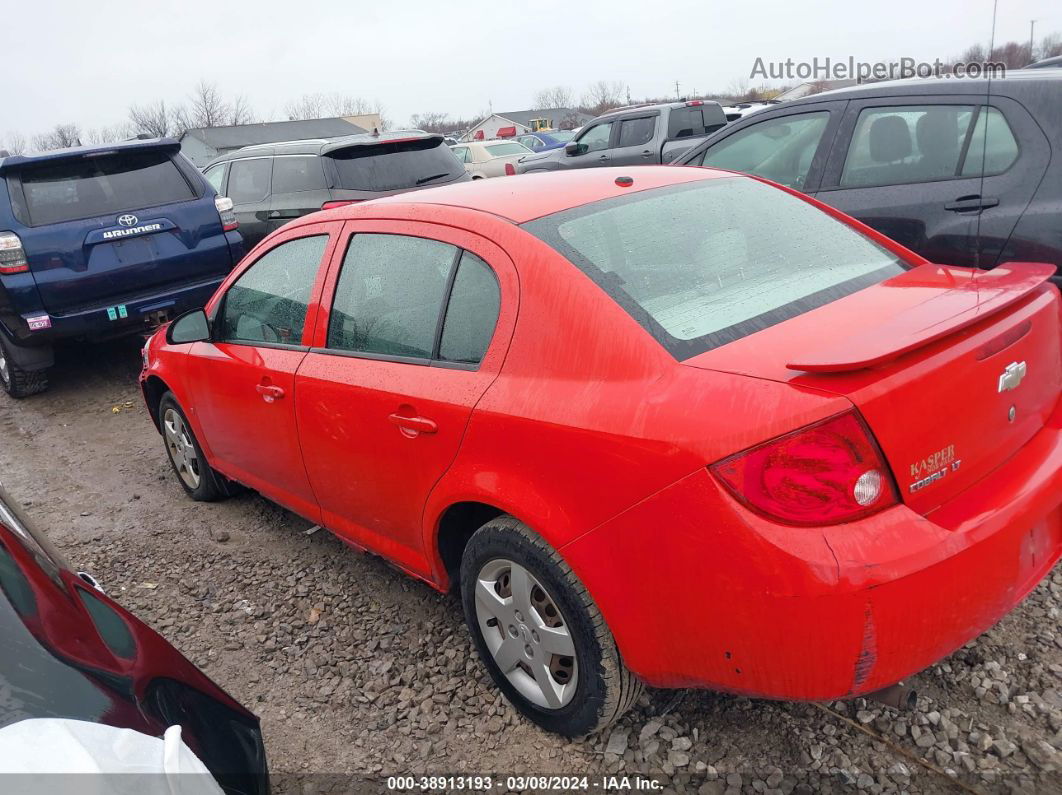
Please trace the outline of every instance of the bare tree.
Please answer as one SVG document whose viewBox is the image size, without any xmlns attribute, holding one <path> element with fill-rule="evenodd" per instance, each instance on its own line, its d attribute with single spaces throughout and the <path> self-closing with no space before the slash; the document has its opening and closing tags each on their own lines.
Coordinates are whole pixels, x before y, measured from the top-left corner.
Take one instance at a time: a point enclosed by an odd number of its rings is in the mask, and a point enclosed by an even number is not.
<svg viewBox="0 0 1062 795">
<path fill-rule="evenodd" d="M 230 112 L 229 105 L 223 99 L 220 92 L 215 84 L 200 79 L 193 92 L 188 105 L 179 107 L 174 112 L 175 123 L 174 131 L 180 134 L 189 129 L 206 128 L 225 126 Z"/>
<path fill-rule="evenodd" d="M 440 112 L 424 112 L 426 113 L 413 114 L 410 119 L 410 123 L 411 127 L 424 130 L 430 132 L 447 132 L 453 129 L 453 124 L 447 114 Z"/>
<path fill-rule="evenodd" d="M 118 124 L 116 125 L 87 129 L 82 137 L 83 142 L 94 144 L 107 143 L 120 141 L 128 139 L 136 135 L 137 131 L 131 128 L 129 124 Z"/>
<path fill-rule="evenodd" d="M 575 98 L 572 90 L 567 86 L 557 85 L 552 87 L 540 90 L 534 97 L 534 108 L 539 109 L 570 108 L 575 105 Z"/>
<path fill-rule="evenodd" d="M 1041 59 L 1062 55 L 1062 36 L 1058 33 L 1052 33 L 1042 39 L 1038 56 Z"/>
<path fill-rule="evenodd" d="M 165 137 L 175 134 L 173 115 L 163 99 L 147 105 L 134 105 L 129 108 L 128 114 L 130 124 L 135 128 L 136 132 L 146 134 L 152 137 Z"/>
<path fill-rule="evenodd" d="M 255 123 L 255 118 L 248 101 L 244 95 L 238 95 L 228 106 L 227 111 L 228 123 L 234 126 L 238 125 Z"/>
<path fill-rule="evenodd" d="M 285 116 L 290 120 L 303 120 L 360 115 L 375 113 L 383 117 L 384 110 L 380 102 L 371 102 L 361 97 L 336 93 L 329 94 L 317 93 L 309 93 L 285 105 Z"/>
<path fill-rule="evenodd" d="M 76 146 L 81 144 L 79 127 L 74 124 L 62 124 L 55 127 L 52 131 L 34 136 L 33 141 L 33 149 L 40 151 L 45 151 Z"/>
<path fill-rule="evenodd" d="M 624 91 L 623 82 L 599 80 L 589 86 L 583 96 L 582 105 L 587 111 L 596 115 L 621 105 Z"/>
<path fill-rule="evenodd" d="M 27 150 L 27 143 L 25 138 L 21 133 L 8 131 L 3 143 L 0 145 L 0 149 L 6 149 L 12 155 L 19 155 L 24 154 Z"/>
</svg>

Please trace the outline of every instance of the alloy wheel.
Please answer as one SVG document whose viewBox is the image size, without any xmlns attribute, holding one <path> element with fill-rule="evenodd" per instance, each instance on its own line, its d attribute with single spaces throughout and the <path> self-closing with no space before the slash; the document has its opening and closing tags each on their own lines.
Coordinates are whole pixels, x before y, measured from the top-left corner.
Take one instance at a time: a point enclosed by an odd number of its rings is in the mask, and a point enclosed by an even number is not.
<svg viewBox="0 0 1062 795">
<path fill-rule="evenodd" d="M 578 665 L 574 642 L 568 625 L 553 599 L 541 584 L 526 568 L 510 560 L 495 559 L 483 566 L 477 578 L 475 593 L 476 616 L 482 636 L 495 663 L 518 692 L 538 707 L 546 709 L 561 709 L 573 699 L 578 682 Z"/>
<path fill-rule="evenodd" d="M 179 476 L 186 486 L 193 490 L 198 488 L 201 480 L 200 465 L 190 433 L 183 418 L 174 408 L 167 408 L 163 420 L 165 441 L 169 456 Z"/>
<path fill-rule="evenodd" d="M 2 346 L 0 346 L 0 381 L 6 386 L 10 386 L 11 382 L 11 376 L 7 359 Z"/>
</svg>

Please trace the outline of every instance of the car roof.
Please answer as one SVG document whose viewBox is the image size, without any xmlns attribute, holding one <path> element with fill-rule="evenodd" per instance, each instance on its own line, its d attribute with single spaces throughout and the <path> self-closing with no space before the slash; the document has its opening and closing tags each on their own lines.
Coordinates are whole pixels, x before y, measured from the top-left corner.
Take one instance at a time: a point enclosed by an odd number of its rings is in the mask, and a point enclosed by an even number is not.
<svg viewBox="0 0 1062 795">
<path fill-rule="evenodd" d="M 181 150 L 179 142 L 171 138 L 152 138 L 150 139 L 139 139 L 95 145 L 88 145 L 52 150 L 30 155 L 11 155 L 0 158 L 0 172 L 12 168 L 31 164 L 77 158 L 95 154 L 111 153 L 121 151 L 144 150 L 168 150 L 174 152 Z"/>
<path fill-rule="evenodd" d="M 519 224 L 544 216 L 594 202 L 651 189 L 722 177 L 745 178 L 730 172 L 702 168 L 669 166 L 634 166 L 567 170 L 514 177 L 472 181 L 396 195 L 328 211 L 338 218 L 372 217 L 374 207 L 401 205 L 408 207 L 427 205 L 458 207 L 489 213 Z M 621 176 L 633 178 L 633 184 L 628 187 L 617 185 L 616 179 Z"/>
<path fill-rule="evenodd" d="M 1033 82 L 1050 83 L 1057 80 L 1057 86 L 1062 87 L 1062 70 L 1036 69 L 1032 70 L 1010 70 L 1005 75 L 989 78 L 915 78 L 868 83 L 824 92 L 781 103 L 776 107 L 787 107 L 812 103 L 824 100 L 869 98 L 879 96 L 935 94 L 958 95 L 984 95 L 988 93 L 990 85 L 995 91 L 1006 85 L 1027 85 Z"/>
</svg>

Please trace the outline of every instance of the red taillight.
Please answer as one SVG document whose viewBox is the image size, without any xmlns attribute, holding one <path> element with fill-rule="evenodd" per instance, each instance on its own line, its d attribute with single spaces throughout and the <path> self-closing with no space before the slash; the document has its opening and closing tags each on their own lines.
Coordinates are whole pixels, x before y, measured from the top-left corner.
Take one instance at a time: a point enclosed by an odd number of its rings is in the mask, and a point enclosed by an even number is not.
<svg viewBox="0 0 1062 795">
<path fill-rule="evenodd" d="M 29 271 L 29 266 L 20 239 L 16 234 L 9 232 L 0 232 L 0 275 L 10 275 Z"/>
<path fill-rule="evenodd" d="M 805 525 L 826 525 L 852 521 L 896 504 L 898 496 L 886 462 L 870 432 L 856 411 L 851 410 L 748 449 L 711 466 L 711 470 L 742 503 L 772 519 L 788 524 Z"/>
<path fill-rule="evenodd" d="M 686 102 L 686 106 L 690 107 L 691 106 L 701 106 L 705 103 L 701 100 L 694 100 Z"/>
<path fill-rule="evenodd" d="M 356 200 L 344 200 L 328 201 L 323 204 L 321 208 L 323 210 L 333 209 L 364 201 L 355 199 Z"/>
<path fill-rule="evenodd" d="M 237 229 L 239 225 L 233 210 L 234 204 L 230 198 L 222 196 L 215 196 L 215 205 L 220 217 L 224 231 L 232 231 Z"/>
<path fill-rule="evenodd" d="M 505 163 L 504 170 L 506 175 L 516 175 L 515 166 L 511 163 Z"/>
</svg>

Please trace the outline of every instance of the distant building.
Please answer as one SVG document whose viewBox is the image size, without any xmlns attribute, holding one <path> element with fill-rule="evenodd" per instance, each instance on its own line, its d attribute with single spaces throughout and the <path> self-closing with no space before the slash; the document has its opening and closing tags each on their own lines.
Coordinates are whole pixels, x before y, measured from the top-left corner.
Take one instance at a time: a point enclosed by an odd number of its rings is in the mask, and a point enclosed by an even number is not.
<svg viewBox="0 0 1062 795">
<path fill-rule="evenodd" d="M 180 139 L 182 153 L 191 160 L 200 169 L 219 155 L 247 146 L 296 140 L 339 137 L 372 131 L 359 126 L 344 118 L 328 118 L 315 120 L 283 121 L 220 127 L 190 129 L 183 134 Z"/>
<path fill-rule="evenodd" d="M 355 115 L 341 117 L 346 121 L 368 132 L 372 132 L 374 128 L 383 132 L 383 121 L 379 113 L 366 113 Z"/>
<path fill-rule="evenodd" d="M 549 129 L 565 130 L 577 128 L 592 120 L 592 116 L 572 108 L 550 108 L 499 113 L 495 113 L 476 124 L 462 136 L 461 140 L 467 141 L 478 140 L 489 140 L 497 138 L 512 138 L 532 131 L 531 119 L 545 119 Z"/>
</svg>

